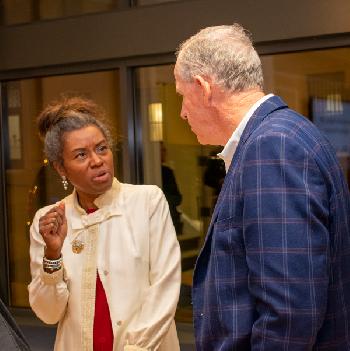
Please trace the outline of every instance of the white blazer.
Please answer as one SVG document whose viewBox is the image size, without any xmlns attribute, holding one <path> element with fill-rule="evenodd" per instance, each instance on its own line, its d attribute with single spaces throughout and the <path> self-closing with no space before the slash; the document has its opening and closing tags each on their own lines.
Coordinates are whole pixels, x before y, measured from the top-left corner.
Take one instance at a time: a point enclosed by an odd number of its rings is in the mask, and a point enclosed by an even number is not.
<svg viewBox="0 0 350 351">
<path fill-rule="evenodd" d="M 114 178 L 113 187 L 94 201 L 99 210 L 89 215 L 79 206 L 75 191 L 64 199 L 68 224 L 68 233 L 63 246 L 62 252 L 64 268 L 52 274 L 44 273 L 42 266 L 45 244 L 39 232 L 38 226 L 39 218 L 47 212 L 52 205 L 44 207 L 36 213 L 30 230 L 31 236 L 30 254 L 32 280 L 28 288 L 30 305 L 38 317 L 46 323 L 51 324 L 59 322 L 54 351 L 93 351 L 93 326 L 97 270 L 105 290 L 110 311 L 114 338 L 114 351 L 148 350 L 171 351 L 179 351 L 179 345 L 174 320 L 181 282 L 180 250 L 166 200 L 161 190 L 157 186 L 121 184 Z M 84 247 L 81 253 L 72 253 L 72 243 L 74 239 L 82 240 Z"/>
</svg>

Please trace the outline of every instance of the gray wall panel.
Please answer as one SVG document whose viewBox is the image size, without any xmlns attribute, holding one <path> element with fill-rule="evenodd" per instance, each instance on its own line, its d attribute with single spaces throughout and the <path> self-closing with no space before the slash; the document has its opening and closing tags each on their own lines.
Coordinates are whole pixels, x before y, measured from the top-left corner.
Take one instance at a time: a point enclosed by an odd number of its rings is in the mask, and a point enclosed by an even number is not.
<svg viewBox="0 0 350 351">
<path fill-rule="evenodd" d="M 350 0 L 298 0 L 292 1 L 270 0 L 261 1 L 251 0 L 240 1 L 228 0 L 191 0 L 148 7 L 130 9 L 108 13 L 89 15 L 74 18 L 45 21 L 24 25 L 0 27 L 0 71 L 21 69 L 75 63 L 90 62 L 173 52 L 179 43 L 200 28 L 210 25 L 227 24 L 238 21 L 251 30 L 255 41 L 260 42 L 319 36 L 343 33 L 350 33 Z"/>
</svg>

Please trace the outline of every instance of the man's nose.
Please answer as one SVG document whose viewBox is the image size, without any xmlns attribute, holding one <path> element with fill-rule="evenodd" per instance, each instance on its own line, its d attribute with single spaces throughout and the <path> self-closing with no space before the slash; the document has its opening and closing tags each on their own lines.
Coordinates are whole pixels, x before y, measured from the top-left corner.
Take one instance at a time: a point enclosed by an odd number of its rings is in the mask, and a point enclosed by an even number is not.
<svg viewBox="0 0 350 351">
<path fill-rule="evenodd" d="M 181 109 L 180 117 L 185 120 L 187 120 L 187 114 L 183 106 Z"/>
</svg>

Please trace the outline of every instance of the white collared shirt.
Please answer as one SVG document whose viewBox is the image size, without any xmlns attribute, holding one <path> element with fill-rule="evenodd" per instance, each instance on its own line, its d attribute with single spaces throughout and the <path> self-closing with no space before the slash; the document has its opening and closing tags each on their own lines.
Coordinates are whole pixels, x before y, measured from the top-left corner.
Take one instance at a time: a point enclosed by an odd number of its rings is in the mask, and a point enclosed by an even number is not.
<svg viewBox="0 0 350 351">
<path fill-rule="evenodd" d="M 245 128 L 249 120 L 253 114 L 258 108 L 261 104 L 271 97 L 273 96 L 273 94 L 269 94 L 264 96 L 252 105 L 252 106 L 245 115 L 237 127 L 221 152 L 217 154 L 225 163 L 225 168 L 227 173 L 238 144 Z"/>
</svg>

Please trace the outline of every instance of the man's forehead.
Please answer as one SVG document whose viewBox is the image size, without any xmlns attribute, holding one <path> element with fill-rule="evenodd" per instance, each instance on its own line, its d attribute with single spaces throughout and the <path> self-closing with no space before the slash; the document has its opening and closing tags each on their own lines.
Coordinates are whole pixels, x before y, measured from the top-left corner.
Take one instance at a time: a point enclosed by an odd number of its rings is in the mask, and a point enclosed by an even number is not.
<svg viewBox="0 0 350 351">
<path fill-rule="evenodd" d="M 178 79 L 178 75 L 176 65 L 173 71 L 175 79 L 176 83 Z"/>
<path fill-rule="evenodd" d="M 175 81 L 176 91 L 176 92 L 180 94 L 181 92 L 181 80 L 175 72 L 174 70 Z"/>
<path fill-rule="evenodd" d="M 178 80 L 175 78 L 175 82 L 176 90 L 177 93 L 180 93 L 180 89 Z"/>
</svg>

